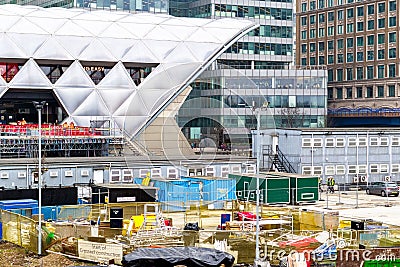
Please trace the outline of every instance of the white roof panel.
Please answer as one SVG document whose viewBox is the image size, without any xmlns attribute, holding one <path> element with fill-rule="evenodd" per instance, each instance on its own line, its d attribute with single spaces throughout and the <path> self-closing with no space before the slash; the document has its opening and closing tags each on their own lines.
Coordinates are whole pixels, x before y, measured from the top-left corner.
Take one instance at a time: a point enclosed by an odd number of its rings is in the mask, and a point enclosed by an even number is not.
<svg viewBox="0 0 400 267">
<path fill-rule="evenodd" d="M 253 22 L 244 20 L 224 19 L 217 20 L 186 18 L 178 18 L 167 15 L 144 13 L 131 14 L 126 12 L 90 11 L 81 9 L 45 8 L 34 6 L 0 5 L 0 59 L 17 59 L 21 62 L 30 61 L 24 68 L 32 68 L 32 72 L 21 71 L 9 85 L 28 88 L 49 89 L 53 91 L 68 115 L 67 120 L 73 120 L 83 126 L 95 118 L 109 118 L 122 127 L 129 136 L 135 136 L 143 126 L 151 122 L 162 109 L 161 105 L 173 101 L 175 96 L 199 75 L 204 68 L 199 68 L 209 64 L 227 48 L 229 44 L 237 40 L 256 26 Z M 57 81 L 54 85 L 48 85 L 47 78 L 36 64 L 36 60 L 57 64 L 61 61 L 74 60 L 72 64 Z M 158 65 L 141 83 L 138 90 L 125 69 L 126 64 L 145 67 L 156 63 Z M 96 86 L 82 66 L 82 60 L 101 67 L 116 65 Z M 0 85 L 0 94 L 5 92 L 4 86 Z"/>
</svg>

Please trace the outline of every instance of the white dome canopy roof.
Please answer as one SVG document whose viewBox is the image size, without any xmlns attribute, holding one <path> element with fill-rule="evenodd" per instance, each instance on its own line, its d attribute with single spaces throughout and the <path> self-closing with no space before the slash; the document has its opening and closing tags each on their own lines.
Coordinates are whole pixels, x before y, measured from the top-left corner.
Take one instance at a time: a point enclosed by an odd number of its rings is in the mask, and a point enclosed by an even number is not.
<svg viewBox="0 0 400 267">
<path fill-rule="evenodd" d="M 0 77 L 0 97 L 10 89 L 43 89 L 52 90 L 72 121 L 81 126 L 88 126 L 91 120 L 108 118 L 122 129 L 131 137 L 135 135 L 187 86 L 214 60 L 234 42 L 257 25 L 247 20 L 226 19 L 216 20 L 189 18 L 179 18 L 166 15 L 158 15 L 147 13 L 132 14 L 128 13 L 57 8 L 43 8 L 35 6 L 0 5 L 0 61 L 21 60 L 27 61 L 12 80 L 7 83 Z M 38 61 L 55 62 L 73 62 L 59 79 L 52 84 L 38 65 Z M 114 66 L 100 82 L 95 84 L 82 66 L 81 62 L 94 62 Z M 151 64 L 157 67 L 139 85 L 135 85 L 126 68 L 126 64 Z"/>
</svg>

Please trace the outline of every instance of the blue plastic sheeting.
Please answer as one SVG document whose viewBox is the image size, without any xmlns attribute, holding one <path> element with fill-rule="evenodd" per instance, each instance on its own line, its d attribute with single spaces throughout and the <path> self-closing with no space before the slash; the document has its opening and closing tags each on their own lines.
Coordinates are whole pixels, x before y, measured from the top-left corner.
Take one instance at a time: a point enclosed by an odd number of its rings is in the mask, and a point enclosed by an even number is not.
<svg viewBox="0 0 400 267">
<path fill-rule="evenodd" d="M 31 209 L 37 207 L 38 207 L 38 202 L 37 200 L 29 199 L 22 199 L 18 200 L 4 200 L 0 201 L 0 209 L 6 210 L 19 209 Z"/>
</svg>

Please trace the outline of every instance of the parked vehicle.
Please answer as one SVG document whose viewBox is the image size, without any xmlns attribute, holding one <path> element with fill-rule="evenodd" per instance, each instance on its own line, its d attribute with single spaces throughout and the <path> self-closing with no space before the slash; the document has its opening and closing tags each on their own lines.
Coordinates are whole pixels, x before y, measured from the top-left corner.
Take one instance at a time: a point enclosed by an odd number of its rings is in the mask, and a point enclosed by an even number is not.
<svg viewBox="0 0 400 267">
<path fill-rule="evenodd" d="M 366 192 L 369 196 L 369 194 L 374 194 L 383 196 L 399 196 L 399 189 L 396 183 L 392 182 L 385 182 L 381 181 L 383 182 L 371 182 L 368 186 L 366 190 Z"/>
</svg>

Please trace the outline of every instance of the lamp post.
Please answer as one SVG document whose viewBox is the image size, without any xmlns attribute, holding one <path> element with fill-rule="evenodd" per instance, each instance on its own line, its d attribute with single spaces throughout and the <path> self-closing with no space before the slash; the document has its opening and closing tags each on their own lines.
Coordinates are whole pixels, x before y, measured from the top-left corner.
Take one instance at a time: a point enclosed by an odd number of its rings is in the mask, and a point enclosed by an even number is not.
<svg viewBox="0 0 400 267">
<path fill-rule="evenodd" d="M 42 110 L 43 108 L 46 103 L 45 101 L 37 102 L 39 101 L 33 101 L 34 106 L 38 112 L 38 128 L 39 126 L 38 133 L 38 214 L 39 212 L 38 221 L 38 255 L 42 255 L 42 222 L 41 218 L 42 210 L 41 212 L 42 204 L 42 198 L 41 194 L 42 180 L 41 159 L 41 124 L 42 118 L 41 120 Z"/>
<path fill-rule="evenodd" d="M 261 142 L 260 135 L 261 115 L 260 117 L 261 110 L 264 110 L 268 108 L 268 102 L 264 102 L 263 106 L 256 109 L 253 102 L 253 111 L 256 113 L 257 117 L 257 127 L 256 146 L 257 144 L 256 151 L 257 162 L 256 167 L 256 250 L 256 254 L 254 264 L 255 267 L 258 267 L 261 260 L 260 259 L 259 238 L 260 224 L 259 220 L 260 192 L 260 182 L 259 178 L 260 166 L 260 154 Z"/>
</svg>

